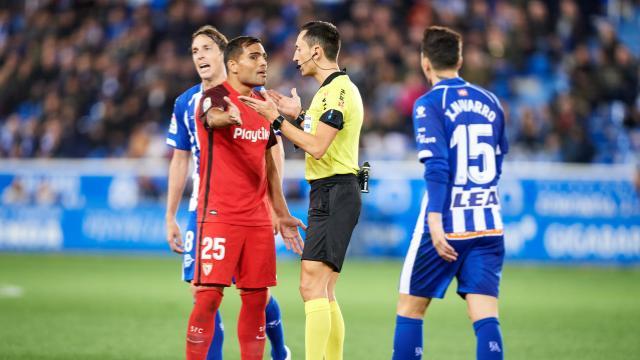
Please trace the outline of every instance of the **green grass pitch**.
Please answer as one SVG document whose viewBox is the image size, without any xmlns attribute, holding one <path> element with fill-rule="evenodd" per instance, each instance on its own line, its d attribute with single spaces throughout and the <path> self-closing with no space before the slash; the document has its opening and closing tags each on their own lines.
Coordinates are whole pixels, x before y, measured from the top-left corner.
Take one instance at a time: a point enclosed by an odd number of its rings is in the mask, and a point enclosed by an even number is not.
<svg viewBox="0 0 640 360">
<path fill-rule="evenodd" d="M 155 256 L 20 255 L 0 253 L 0 359 L 183 359 L 186 323 L 191 305 L 189 290 L 179 279 L 180 264 L 177 257 Z M 550 267 L 507 265 L 503 277 L 501 307 L 501 319 L 507 359 L 634 359 L 640 354 L 640 269 Z M 348 259 L 337 292 L 347 327 L 345 359 L 390 359 L 394 324 L 396 292 L 401 262 L 356 261 Z M 464 302 L 450 290 L 445 300 L 434 302 L 425 324 L 425 359 L 475 359 L 475 342 L 471 325 L 467 319 Z M 298 261 L 279 263 L 279 286 L 273 290 L 282 307 L 287 341 L 296 359 L 303 359 L 304 329 L 304 311 L 297 291 Z M 235 330 L 239 301 L 235 288 L 226 291 L 222 309 L 226 328 L 225 353 L 227 359 L 239 359 Z"/>
</svg>

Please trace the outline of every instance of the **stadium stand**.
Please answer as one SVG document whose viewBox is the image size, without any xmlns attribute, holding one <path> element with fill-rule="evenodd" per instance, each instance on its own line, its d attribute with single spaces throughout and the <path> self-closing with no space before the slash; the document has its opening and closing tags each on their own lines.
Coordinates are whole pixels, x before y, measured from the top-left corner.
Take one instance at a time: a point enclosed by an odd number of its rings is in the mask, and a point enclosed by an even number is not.
<svg viewBox="0 0 640 360">
<path fill-rule="evenodd" d="M 269 85 L 285 90 L 296 85 L 307 102 L 317 86 L 300 78 L 291 60 L 297 27 L 310 19 L 329 19 L 337 23 L 343 36 L 341 62 L 363 93 L 366 110 L 363 150 L 368 159 L 407 159 L 415 156 L 410 117 L 412 103 L 427 87 L 418 71 L 418 43 L 425 25 L 438 24 L 454 27 L 465 35 L 463 78 L 487 87 L 499 95 L 509 114 L 509 137 L 512 144 L 511 159 L 575 162 L 634 163 L 640 150 L 640 108 L 639 85 L 640 4 L 636 1 L 474 1 L 454 0 L 414 1 L 232 1 L 211 0 L 199 2 L 155 0 L 97 1 L 46 1 L 0 2 L 0 158 L 94 157 L 163 157 L 167 152 L 163 141 L 174 98 L 196 80 L 188 48 L 191 32 L 202 24 L 212 23 L 231 38 L 243 33 L 262 37 L 270 56 Z"/>
</svg>

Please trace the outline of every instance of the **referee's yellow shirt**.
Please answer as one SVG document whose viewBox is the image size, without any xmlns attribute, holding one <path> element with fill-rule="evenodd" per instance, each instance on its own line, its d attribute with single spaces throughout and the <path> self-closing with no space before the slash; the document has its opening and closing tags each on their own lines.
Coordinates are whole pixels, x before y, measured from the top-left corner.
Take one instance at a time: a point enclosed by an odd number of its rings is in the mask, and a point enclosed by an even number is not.
<svg viewBox="0 0 640 360">
<path fill-rule="evenodd" d="M 321 159 L 317 160 L 310 155 L 306 154 L 306 163 L 305 178 L 310 181 L 329 177 L 338 174 L 357 174 L 359 167 L 358 163 L 359 139 L 363 121 L 364 112 L 362 99 L 358 89 L 344 72 L 335 72 L 327 78 L 315 95 L 306 113 L 303 125 L 304 131 L 315 135 L 319 122 L 323 122 L 328 125 L 338 129 L 338 133 Z"/>
</svg>

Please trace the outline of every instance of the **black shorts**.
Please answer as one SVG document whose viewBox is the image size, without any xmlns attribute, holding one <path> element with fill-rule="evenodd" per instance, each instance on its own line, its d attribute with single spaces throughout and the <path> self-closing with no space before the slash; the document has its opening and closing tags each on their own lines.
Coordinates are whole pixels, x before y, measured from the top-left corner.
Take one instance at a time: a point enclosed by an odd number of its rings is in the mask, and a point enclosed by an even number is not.
<svg viewBox="0 0 640 360">
<path fill-rule="evenodd" d="M 351 174 L 337 175 L 326 178 L 315 180 L 311 182 L 310 200 L 308 214 L 308 228 L 306 232 L 306 238 L 302 256 L 302 260 L 308 260 L 321 261 L 329 266 L 336 272 L 340 273 L 352 233 L 358 221 L 361 208 L 360 187 L 356 176 Z"/>
</svg>

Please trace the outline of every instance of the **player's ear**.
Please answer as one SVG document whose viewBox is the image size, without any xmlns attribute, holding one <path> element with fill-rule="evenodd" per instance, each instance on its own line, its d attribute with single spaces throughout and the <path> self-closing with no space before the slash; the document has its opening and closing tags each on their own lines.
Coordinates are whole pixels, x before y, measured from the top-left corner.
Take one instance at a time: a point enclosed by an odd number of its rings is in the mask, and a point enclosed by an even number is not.
<svg viewBox="0 0 640 360">
<path fill-rule="evenodd" d="M 459 59 L 456 65 L 456 70 L 460 70 L 462 66 L 463 62 L 463 58 L 461 54 L 459 58 Z"/>
<path fill-rule="evenodd" d="M 226 65 L 227 73 L 230 74 L 237 74 L 238 71 L 237 70 L 238 65 L 237 61 L 231 59 L 227 61 Z"/>
</svg>

